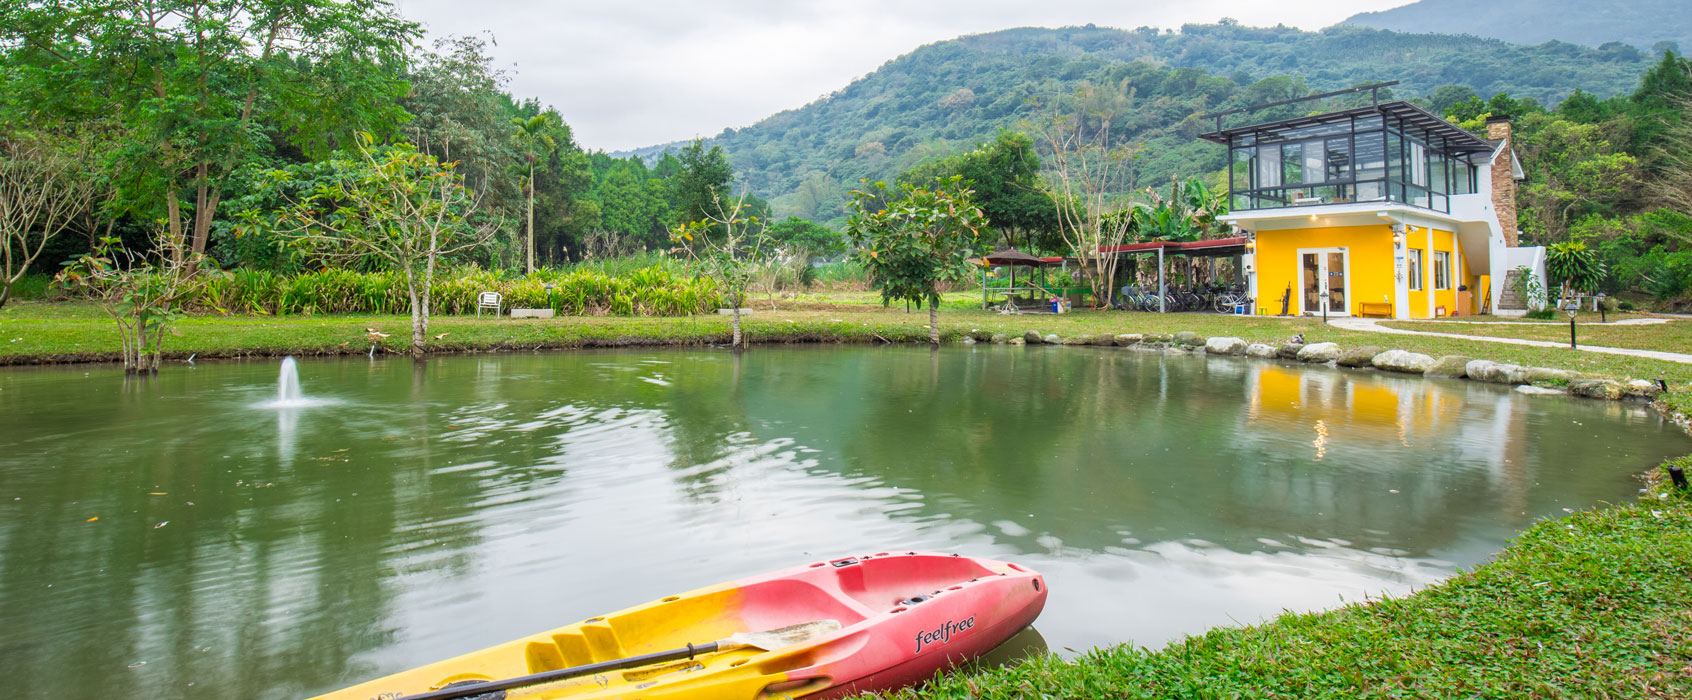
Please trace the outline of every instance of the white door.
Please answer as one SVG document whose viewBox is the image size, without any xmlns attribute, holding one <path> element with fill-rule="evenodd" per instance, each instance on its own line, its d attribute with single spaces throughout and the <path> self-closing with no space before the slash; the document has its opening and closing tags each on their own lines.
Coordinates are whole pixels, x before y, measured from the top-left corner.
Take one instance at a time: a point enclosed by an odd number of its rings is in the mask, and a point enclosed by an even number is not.
<svg viewBox="0 0 1692 700">
<path fill-rule="evenodd" d="M 1299 249 L 1301 291 L 1300 298 L 1300 312 L 1305 315 L 1348 316 L 1348 251 L 1343 248 Z"/>
</svg>

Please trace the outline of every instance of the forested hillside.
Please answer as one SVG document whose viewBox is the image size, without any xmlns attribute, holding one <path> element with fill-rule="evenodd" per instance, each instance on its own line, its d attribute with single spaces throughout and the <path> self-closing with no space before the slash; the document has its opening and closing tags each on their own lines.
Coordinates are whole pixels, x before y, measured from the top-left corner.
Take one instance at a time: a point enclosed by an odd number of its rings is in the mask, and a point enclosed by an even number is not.
<svg viewBox="0 0 1692 700">
<path fill-rule="evenodd" d="M 1398 97 L 1427 97 L 1443 86 L 1463 86 L 1470 90 L 1447 89 L 1436 109 L 1474 92 L 1486 97 L 1502 91 L 1553 105 L 1577 88 L 1603 97 L 1629 91 L 1656 56 L 1559 44 L 1520 46 L 1475 37 L 1414 35 L 1344 26 L 1311 33 L 1288 27 L 1253 28 L 1226 21 L 1215 25 L 1188 25 L 1178 32 L 1079 27 L 1057 29 L 1023 28 L 961 38 L 920 47 L 815 103 L 777 114 L 745 129 L 728 129 L 709 142 L 722 147 L 748 187 L 773 203 L 776 214 L 828 220 L 841 216 L 846 191 L 861 178 L 885 179 L 932 158 L 975 146 L 1003 126 L 1014 126 L 1036 112 L 1034 101 L 1073 91 L 1082 81 L 1127 86 L 1139 105 L 1120 132 L 1144 146 L 1137 180 L 1146 184 L 1220 168 L 1220 153 L 1193 139 L 1202 125 L 1188 119 L 1199 113 L 1373 81 L 1399 80 Z M 641 149 L 647 157 L 676 145 Z"/>
<path fill-rule="evenodd" d="M 1346 20 L 1345 24 L 1414 33 L 1469 34 L 1523 44 L 1538 44 L 1553 40 L 1596 47 L 1612 42 L 1622 42 L 1636 48 L 1661 53 L 1659 42 L 1677 42 L 1680 47 L 1692 47 L 1692 7 L 1683 0 L 1642 0 L 1597 3 L 1580 0 L 1505 0 L 1480 4 L 1463 0 L 1423 0 L 1411 4 L 1383 11 L 1358 14 Z"/>
</svg>

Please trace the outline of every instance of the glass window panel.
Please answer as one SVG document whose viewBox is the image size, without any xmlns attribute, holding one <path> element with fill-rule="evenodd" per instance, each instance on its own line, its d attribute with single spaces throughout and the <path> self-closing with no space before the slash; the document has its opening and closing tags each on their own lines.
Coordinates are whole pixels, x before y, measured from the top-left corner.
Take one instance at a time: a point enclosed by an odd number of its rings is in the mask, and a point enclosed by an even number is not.
<svg viewBox="0 0 1692 700">
<path fill-rule="evenodd" d="M 1347 308 L 1347 281 L 1345 275 L 1345 258 L 1344 253 L 1336 252 L 1329 252 L 1327 263 L 1328 307 L 1330 312 L 1345 313 Z"/>
<path fill-rule="evenodd" d="M 1311 141 L 1301 144 L 1303 150 L 1304 164 L 1303 183 L 1317 183 L 1326 181 L 1324 148 L 1323 141 Z"/>
<path fill-rule="evenodd" d="M 1298 143 L 1282 144 L 1281 149 L 1282 173 L 1282 183 L 1290 185 L 1303 183 L 1303 165 L 1302 160 L 1303 144 Z"/>
<path fill-rule="evenodd" d="M 1342 181 L 1350 178 L 1351 163 L 1350 150 L 1350 137 L 1332 138 L 1326 141 L 1326 168 L 1325 181 Z"/>
<path fill-rule="evenodd" d="M 1417 291 L 1423 289 L 1423 280 L 1422 251 L 1418 249 L 1408 249 L 1407 268 L 1408 290 Z"/>
<path fill-rule="evenodd" d="M 1232 177 L 1231 188 L 1235 191 L 1247 190 L 1252 188 L 1251 178 L 1254 165 L 1254 156 L 1257 149 L 1253 148 L 1236 148 L 1233 152 Z"/>
<path fill-rule="evenodd" d="M 1303 309 L 1307 311 L 1319 311 L 1321 284 L 1320 257 L 1315 253 L 1306 253 L 1302 255 L 1303 279 L 1302 290 L 1303 302 Z"/>
<path fill-rule="evenodd" d="M 1380 129 L 1382 126 L 1382 118 L 1378 116 L 1367 117 L 1359 118 L 1354 121 L 1354 126 L 1356 130 L 1373 129 Z"/>
<path fill-rule="evenodd" d="M 1355 157 L 1356 165 L 1356 180 L 1377 180 L 1385 177 L 1385 152 L 1381 132 L 1359 133 L 1355 138 L 1357 152 Z"/>
<path fill-rule="evenodd" d="M 1256 162 L 1257 167 L 1255 183 L 1255 187 L 1261 188 L 1274 187 L 1281 185 L 1281 147 L 1272 145 L 1259 147 Z"/>
<path fill-rule="evenodd" d="M 1472 194 L 1476 192 L 1476 167 L 1464 161 L 1455 161 L 1456 173 L 1453 189 L 1453 194 Z"/>
<path fill-rule="evenodd" d="M 1443 194 L 1450 191 L 1449 178 L 1449 163 L 1446 156 L 1438 150 L 1430 151 L 1428 164 L 1431 190 L 1437 194 Z"/>
<path fill-rule="evenodd" d="M 1378 181 L 1373 181 L 1359 182 L 1355 187 L 1355 200 L 1361 202 L 1377 201 L 1382 200 L 1385 196 L 1383 182 Z"/>
<path fill-rule="evenodd" d="M 1433 254 L 1433 261 L 1434 289 L 1439 290 L 1447 290 L 1451 288 L 1450 252 L 1436 250 Z"/>
<path fill-rule="evenodd" d="M 1422 187 L 1427 187 L 1429 183 L 1428 164 L 1427 158 L 1428 154 L 1425 145 L 1419 142 L 1411 141 L 1409 151 L 1410 183 Z"/>
<path fill-rule="evenodd" d="M 1403 145 L 1403 138 L 1396 132 L 1388 131 L 1386 135 L 1387 167 L 1387 178 L 1400 181 L 1405 180 Z"/>
</svg>

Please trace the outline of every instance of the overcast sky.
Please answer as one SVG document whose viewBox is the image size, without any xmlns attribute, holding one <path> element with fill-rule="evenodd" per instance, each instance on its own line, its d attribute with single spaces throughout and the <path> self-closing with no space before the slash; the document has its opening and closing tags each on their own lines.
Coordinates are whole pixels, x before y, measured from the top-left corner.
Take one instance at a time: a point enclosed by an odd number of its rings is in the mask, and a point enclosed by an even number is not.
<svg viewBox="0 0 1692 700">
<path fill-rule="evenodd" d="M 487 32 L 498 42 L 491 54 L 513 75 L 508 89 L 519 98 L 532 97 L 558 108 L 585 149 L 620 150 L 715 134 L 727 127 L 744 127 L 779 111 L 803 106 L 921 45 L 965 35 L 1023 26 L 1177 27 L 1188 22 L 1209 23 L 1228 16 L 1250 25 L 1286 24 L 1312 30 L 1328 26 L 1354 14 L 1408 4 L 1409 0 L 1188 0 L 1184 2 L 1135 2 L 1131 0 L 648 0 L 638 2 L 558 0 L 395 0 L 402 14 L 425 25 L 429 38 Z"/>
</svg>

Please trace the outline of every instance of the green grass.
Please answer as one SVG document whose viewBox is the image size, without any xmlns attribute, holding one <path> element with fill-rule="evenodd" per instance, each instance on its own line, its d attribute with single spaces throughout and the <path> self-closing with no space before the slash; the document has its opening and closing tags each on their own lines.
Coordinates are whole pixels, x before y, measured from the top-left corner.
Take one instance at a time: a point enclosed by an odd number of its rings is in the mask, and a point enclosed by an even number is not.
<svg viewBox="0 0 1692 700">
<path fill-rule="evenodd" d="M 1313 614 L 1286 614 L 1264 624 L 1217 629 L 1152 650 L 1124 645 L 1094 650 L 1070 662 L 1047 655 L 1010 668 L 955 674 L 895 697 L 925 700 L 966 698 L 1692 698 L 1692 500 L 1685 493 L 1659 498 L 1660 490 L 1635 504 L 1605 507 L 1533 525 L 1493 561 L 1410 596 L 1367 602 Z"/>
<path fill-rule="evenodd" d="M 1577 318 L 1576 325 L 1577 342 L 1591 345 L 1688 353 L 1692 353 L 1692 321 L 1676 320 L 1661 324 L 1645 325 L 1599 325 L 1595 314 L 1588 324 Z M 1566 343 L 1569 337 L 1566 316 L 1562 322 L 1536 323 L 1483 324 L 1454 322 L 1401 322 L 1383 324 L 1389 327 L 1418 331 L 1526 339 Z"/>
<path fill-rule="evenodd" d="M 1256 342 L 1281 343 L 1302 332 L 1308 342 L 1332 341 L 1347 347 L 1369 345 L 1404 349 L 1436 356 L 1455 354 L 1532 366 L 1559 368 L 1615 378 L 1664 378 L 1678 385 L 1692 385 L 1692 365 L 1639 358 L 1421 336 L 1399 336 L 1340 330 L 1314 319 L 1080 310 L 1069 314 L 1008 316 L 977 308 L 979 297 L 965 291 L 945 295 L 940 316 L 943 338 L 955 341 L 966 334 L 984 340 L 996 333 L 1019 334 L 1028 329 L 1061 336 L 1192 331 L 1204 336 L 1233 336 Z M 205 315 L 185 319 L 166 342 L 167 358 L 296 354 L 300 355 L 363 353 L 368 349 L 367 327 L 390 335 L 379 346 L 398 353 L 409 343 L 409 319 L 401 315 L 348 315 L 231 316 Z M 437 351 L 565 348 L 603 345 L 727 343 L 729 319 L 711 315 L 679 317 L 575 316 L 546 320 L 516 320 L 469 316 L 436 316 L 430 334 L 448 334 L 428 344 Z M 744 320 L 753 342 L 923 342 L 926 338 L 927 312 L 880 305 L 878 292 L 807 293 L 796 299 L 751 299 L 755 312 Z M 110 320 L 88 303 L 17 302 L 0 311 L 0 364 L 109 360 L 117 357 L 118 339 Z M 1617 327 L 1647 334 L 1662 326 Z"/>
</svg>

